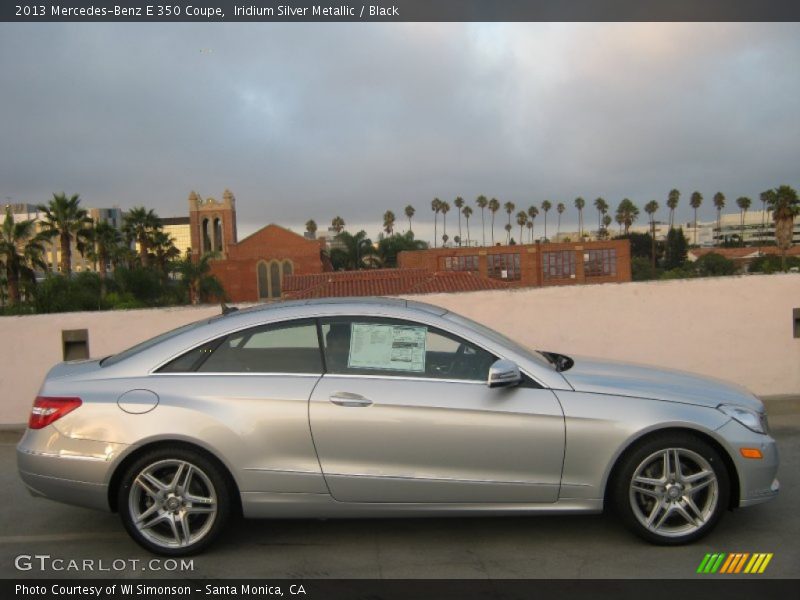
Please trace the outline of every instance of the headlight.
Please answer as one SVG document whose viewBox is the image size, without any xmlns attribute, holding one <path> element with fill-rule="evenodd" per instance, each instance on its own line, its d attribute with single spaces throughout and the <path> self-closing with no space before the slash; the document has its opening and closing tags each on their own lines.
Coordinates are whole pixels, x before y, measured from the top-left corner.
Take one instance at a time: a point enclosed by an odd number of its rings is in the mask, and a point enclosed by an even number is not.
<svg viewBox="0 0 800 600">
<path fill-rule="evenodd" d="M 766 413 L 760 413 L 750 409 L 739 406 L 722 404 L 718 406 L 717 409 L 734 419 L 752 431 L 763 434 L 768 434 Z"/>
</svg>

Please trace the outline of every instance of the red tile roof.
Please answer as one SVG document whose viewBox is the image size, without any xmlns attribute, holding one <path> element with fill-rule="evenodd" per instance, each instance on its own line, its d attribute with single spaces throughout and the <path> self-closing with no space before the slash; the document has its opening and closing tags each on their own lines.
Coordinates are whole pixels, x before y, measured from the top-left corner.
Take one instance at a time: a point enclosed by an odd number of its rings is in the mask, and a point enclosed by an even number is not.
<svg viewBox="0 0 800 600">
<path fill-rule="evenodd" d="M 486 278 L 474 273 L 450 271 L 429 271 L 425 269 L 378 269 L 372 270 L 330 272 L 318 274 L 285 276 L 283 284 L 283 298 L 302 299 L 329 297 L 376 296 L 408 294 L 460 292 L 493 289 L 506 289 L 510 286 L 505 282 Z"/>
</svg>

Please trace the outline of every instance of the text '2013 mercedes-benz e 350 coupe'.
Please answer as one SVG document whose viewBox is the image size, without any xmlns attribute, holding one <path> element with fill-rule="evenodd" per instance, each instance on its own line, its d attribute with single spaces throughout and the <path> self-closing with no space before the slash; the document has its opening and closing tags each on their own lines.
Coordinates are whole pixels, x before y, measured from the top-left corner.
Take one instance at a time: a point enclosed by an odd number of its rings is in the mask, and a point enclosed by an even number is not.
<svg viewBox="0 0 800 600">
<path fill-rule="evenodd" d="M 229 516 L 284 518 L 424 516 L 597 512 L 610 505 L 638 535 L 656 544 L 685 544 L 708 533 L 727 509 L 762 503 L 778 494 L 776 442 L 769 435 L 763 404 L 742 387 L 686 373 L 535 351 L 475 322 L 435 306 L 403 300 L 365 298 L 288 302 L 238 311 L 184 326 L 104 359 L 58 364 L 48 373 L 33 406 L 28 429 L 18 446 L 19 474 L 33 494 L 76 505 L 118 512 L 131 537 L 150 551 L 170 556 L 202 551 L 223 530 Z"/>
</svg>

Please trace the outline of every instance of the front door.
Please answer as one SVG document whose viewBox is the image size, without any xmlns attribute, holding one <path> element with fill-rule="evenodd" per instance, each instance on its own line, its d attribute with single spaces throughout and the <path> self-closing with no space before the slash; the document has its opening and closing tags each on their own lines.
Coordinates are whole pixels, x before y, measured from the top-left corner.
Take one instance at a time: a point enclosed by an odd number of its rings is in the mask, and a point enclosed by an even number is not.
<svg viewBox="0 0 800 600">
<path fill-rule="evenodd" d="M 494 356 L 476 345 L 423 324 L 380 318 L 353 317 L 322 320 L 327 371 L 314 390 L 310 403 L 310 419 L 313 438 L 327 485 L 336 500 L 353 502 L 442 503 L 502 502 L 507 503 L 554 502 L 558 496 L 564 448 L 564 421 L 560 405 L 552 392 L 529 381 L 517 388 L 491 389 L 485 384 Z"/>
</svg>

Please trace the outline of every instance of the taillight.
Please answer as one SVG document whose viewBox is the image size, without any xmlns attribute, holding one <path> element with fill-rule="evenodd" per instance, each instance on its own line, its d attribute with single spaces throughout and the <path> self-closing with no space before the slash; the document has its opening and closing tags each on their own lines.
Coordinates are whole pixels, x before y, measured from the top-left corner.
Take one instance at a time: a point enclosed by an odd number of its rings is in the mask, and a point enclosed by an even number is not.
<svg viewBox="0 0 800 600">
<path fill-rule="evenodd" d="M 41 429 L 54 422 L 80 406 L 82 405 L 82 399 L 75 397 L 44 397 L 40 396 L 35 399 L 31 412 L 28 424 L 30 429 Z"/>
</svg>

